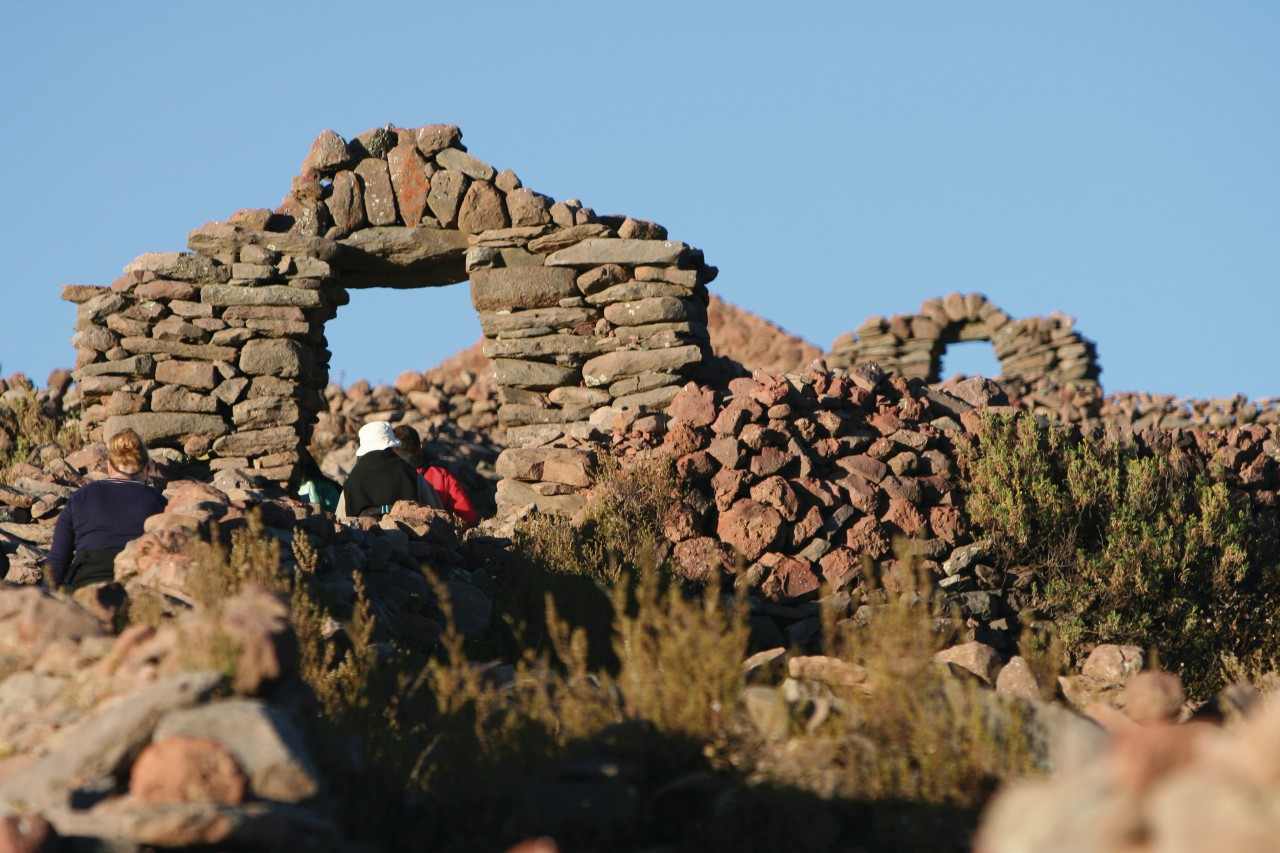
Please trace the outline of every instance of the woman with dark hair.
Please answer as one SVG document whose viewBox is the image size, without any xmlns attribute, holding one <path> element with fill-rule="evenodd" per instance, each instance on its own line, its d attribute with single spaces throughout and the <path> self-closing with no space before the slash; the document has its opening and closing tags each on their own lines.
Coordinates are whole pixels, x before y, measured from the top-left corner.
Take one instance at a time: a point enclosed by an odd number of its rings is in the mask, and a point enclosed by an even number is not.
<svg viewBox="0 0 1280 853">
<path fill-rule="evenodd" d="M 51 582 L 54 587 L 62 586 L 72 591 L 89 585 L 114 581 L 114 559 L 127 543 L 143 534 L 145 521 L 151 516 L 164 511 L 167 501 L 159 492 L 145 482 L 149 456 L 141 437 L 133 429 L 124 429 L 108 439 L 107 477 L 87 484 L 72 494 L 57 521 L 48 560 L 51 570 Z"/>
<path fill-rule="evenodd" d="M 439 496 L 444 508 L 450 511 L 468 527 L 474 526 L 479 521 L 479 516 L 465 490 L 457 479 L 442 467 L 430 464 L 422 453 L 420 436 L 412 426 L 402 425 L 394 428 L 394 434 L 400 443 L 400 453 L 433 488 Z"/>
</svg>

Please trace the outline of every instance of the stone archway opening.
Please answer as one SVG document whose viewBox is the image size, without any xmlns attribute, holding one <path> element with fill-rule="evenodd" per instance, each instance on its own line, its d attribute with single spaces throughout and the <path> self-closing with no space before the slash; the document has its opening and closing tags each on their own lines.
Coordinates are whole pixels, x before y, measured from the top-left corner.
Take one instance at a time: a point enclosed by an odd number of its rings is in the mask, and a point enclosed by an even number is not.
<svg viewBox="0 0 1280 853">
<path fill-rule="evenodd" d="M 942 382 L 957 376 L 999 378 L 1002 369 L 993 345 L 988 341 L 975 341 L 952 342 L 945 347 L 940 359 L 939 377 Z"/>
<path fill-rule="evenodd" d="M 469 280 L 456 285 L 434 288 L 427 292 L 390 288 L 370 288 L 351 294 L 351 299 L 326 326 L 325 333 L 331 353 L 330 382 L 345 387 L 359 380 L 366 380 L 372 385 L 393 385 L 402 372 L 427 370 L 479 341 L 483 335 L 470 303 Z"/>
</svg>

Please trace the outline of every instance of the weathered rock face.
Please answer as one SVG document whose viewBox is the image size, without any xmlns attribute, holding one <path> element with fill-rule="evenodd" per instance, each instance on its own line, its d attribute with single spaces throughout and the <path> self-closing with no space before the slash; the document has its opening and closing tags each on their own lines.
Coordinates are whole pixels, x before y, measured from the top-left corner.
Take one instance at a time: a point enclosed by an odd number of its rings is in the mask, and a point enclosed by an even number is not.
<svg viewBox="0 0 1280 853">
<path fill-rule="evenodd" d="M 420 128 L 379 127 L 348 142 L 327 130 L 314 143 L 283 204 L 275 211 L 243 211 L 190 232 L 188 253 L 152 253 L 136 259 L 110 287 L 67 286 L 62 296 L 78 305 L 76 375 L 84 435 L 93 440 L 130 425 L 151 444 L 210 453 L 215 467 L 236 468 L 268 481 L 287 482 L 325 409 L 329 359 L 323 327 L 355 289 L 373 286 L 428 287 L 471 280 L 473 301 L 485 331 L 484 356 L 493 359 L 499 396 L 495 417 L 512 447 L 532 446 L 591 432 L 590 415 L 601 406 L 661 408 L 709 356 L 705 285 L 716 275 L 697 249 L 667 239 L 665 228 L 625 217 L 600 218 L 576 202 L 555 202 L 524 187 L 512 171 L 500 173 L 464 150 L 457 127 L 432 125 Z"/>
</svg>

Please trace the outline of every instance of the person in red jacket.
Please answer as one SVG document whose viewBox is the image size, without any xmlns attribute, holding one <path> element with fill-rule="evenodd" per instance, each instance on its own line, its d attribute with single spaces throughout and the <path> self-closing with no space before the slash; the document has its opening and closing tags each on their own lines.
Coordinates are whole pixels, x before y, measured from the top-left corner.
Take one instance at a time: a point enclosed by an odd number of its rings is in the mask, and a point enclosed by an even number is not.
<svg viewBox="0 0 1280 853">
<path fill-rule="evenodd" d="M 437 492 L 445 509 L 449 510 L 468 527 L 474 526 L 479 520 L 479 515 L 462 485 L 453 475 L 439 465 L 428 465 L 422 457 L 420 436 L 412 426 L 402 425 L 395 428 L 394 434 L 401 444 L 399 452 Z"/>
</svg>

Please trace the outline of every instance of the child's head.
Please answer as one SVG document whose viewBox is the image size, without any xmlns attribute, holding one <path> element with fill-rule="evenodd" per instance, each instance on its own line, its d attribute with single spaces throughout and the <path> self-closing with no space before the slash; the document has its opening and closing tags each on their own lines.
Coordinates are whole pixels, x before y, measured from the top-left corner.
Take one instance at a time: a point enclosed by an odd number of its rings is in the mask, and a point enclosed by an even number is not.
<svg viewBox="0 0 1280 853">
<path fill-rule="evenodd" d="M 400 455 L 411 460 L 417 460 L 421 453 L 421 440 L 419 435 L 413 427 L 406 425 L 401 425 L 394 428 L 394 435 L 400 442 Z"/>
</svg>

